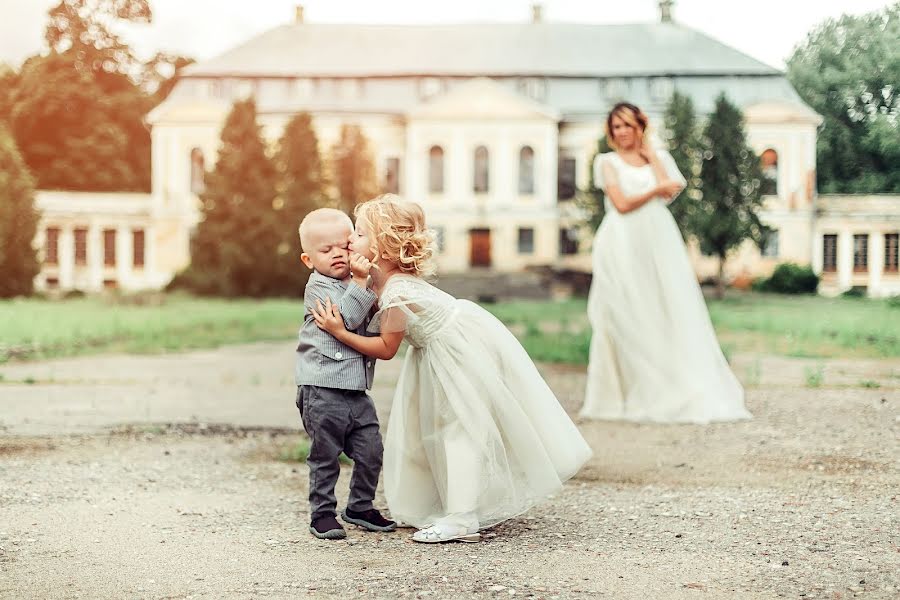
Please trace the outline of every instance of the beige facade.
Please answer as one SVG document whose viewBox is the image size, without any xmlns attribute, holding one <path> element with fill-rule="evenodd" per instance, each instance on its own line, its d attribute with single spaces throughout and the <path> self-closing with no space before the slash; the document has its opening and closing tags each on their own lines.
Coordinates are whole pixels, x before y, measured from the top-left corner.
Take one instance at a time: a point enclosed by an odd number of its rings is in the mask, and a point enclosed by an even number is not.
<svg viewBox="0 0 900 600">
<path fill-rule="evenodd" d="M 199 220 L 198 197 L 205 171 L 214 168 L 222 123 L 235 100 L 254 96 L 264 136 L 274 146 L 288 120 L 299 111 L 310 112 L 325 157 L 346 123 L 359 126 L 369 141 L 381 187 L 421 203 L 440 239 L 439 270 L 447 275 L 477 269 L 512 273 L 535 265 L 590 271 L 590 232 L 572 198 L 576 188 L 586 188 L 605 113 L 614 102 L 626 98 L 642 106 L 657 128 L 674 89 L 691 96 L 701 116 L 712 109 L 713 98 L 723 91 L 745 112 L 749 144 L 763 157 L 774 183 L 763 218 L 778 234 L 763 254 L 748 243 L 729 259 L 726 272 L 730 278 L 764 276 L 779 262 L 792 261 L 820 267 L 823 231 L 838 231 L 842 258 L 860 234 L 846 221 L 876 223 L 868 242 L 871 251 L 896 228 L 896 213 L 869 203 L 859 211 L 876 210 L 876 216 L 843 215 L 836 200 L 832 212 L 823 212 L 815 197 L 815 146 L 820 117 L 804 105 L 781 73 L 678 24 L 586 26 L 537 22 L 532 24 L 416 27 L 312 25 L 301 22 L 273 29 L 212 60 L 189 67 L 169 98 L 146 117 L 152 132 L 152 191 L 150 195 L 39 193 L 43 221 L 36 243 L 46 251 L 49 237 L 55 239 L 56 261 L 46 261 L 37 286 L 95 290 L 114 286 L 126 289 L 159 288 L 189 262 L 189 239 Z M 653 41 L 640 56 L 619 56 L 618 47 L 637 36 Z M 863 280 L 859 272 L 827 278 L 826 290 L 838 291 Z M 874 295 L 893 289 L 890 275 L 872 272 L 867 284 Z M 691 250 L 700 279 L 716 273 L 717 263 Z M 135 239 L 144 239 L 144 265 L 137 265 L 133 256 Z M 110 244 L 115 246 L 114 265 L 109 263 Z M 390 53 L 382 40 L 391 39 Z"/>
<path fill-rule="evenodd" d="M 187 264 L 187 257 L 181 249 L 187 230 L 182 222 L 167 216 L 154 214 L 150 194 L 54 192 L 42 191 L 37 194 L 36 203 L 41 216 L 35 242 L 43 266 L 35 281 L 36 288 L 41 291 L 74 289 L 89 292 L 96 292 L 106 289 L 138 290 L 159 288 L 165 285 L 178 270 Z"/>
</svg>

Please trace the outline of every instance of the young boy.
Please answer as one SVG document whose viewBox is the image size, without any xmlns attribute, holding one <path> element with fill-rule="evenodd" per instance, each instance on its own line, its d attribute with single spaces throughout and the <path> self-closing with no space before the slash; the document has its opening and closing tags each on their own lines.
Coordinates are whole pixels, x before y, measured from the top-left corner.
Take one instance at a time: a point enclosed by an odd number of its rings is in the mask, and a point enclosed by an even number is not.
<svg viewBox="0 0 900 600">
<path fill-rule="evenodd" d="M 303 263 L 313 270 L 306 285 L 304 321 L 299 333 L 295 372 L 298 390 L 296 403 L 311 444 L 307 462 L 310 474 L 309 497 L 311 516 L 310 533 L 321 539 L 343 539 L 347 534 L 336 518 L 335 486 L 340 474 L 339 457 L 343 450 L 354 461 L 349 498 L 342 519 L 371 531 L 394 531 L 396 523 L 386 519 L 372 505 L 382 465 L 383 447 L 374 403 L 365 391 L 371 388 L 374 371 L 374 360 L 343 344 L 316 325 L 312 314 L 317 302 L 325 303 L 328 298 L 338 306 L 348 330 L 364 335 L 376 297 L 367 287 L 368 261 L 357 255 L 350 256 L 348 244 L 353 225 L 348 216 L 341 211 L 322 208 L 309 213 L 299 226 Z"/>
</svg>

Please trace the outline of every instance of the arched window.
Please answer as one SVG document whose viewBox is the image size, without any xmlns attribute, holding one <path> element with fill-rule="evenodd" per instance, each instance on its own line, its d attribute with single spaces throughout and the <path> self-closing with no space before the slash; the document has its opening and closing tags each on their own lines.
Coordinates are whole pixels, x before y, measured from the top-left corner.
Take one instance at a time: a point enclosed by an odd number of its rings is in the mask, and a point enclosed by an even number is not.
<svg viewBox="0 0 900 600">
<path fill-rule="evenodd" d="M 520 195 L 532 195 L 534 192 L 534 150 L 529 146 L 525 146 L 520 149 L 519 160 L 518 191 Z"/>
<path fill-rule="evenodd" d="M 778 156 L 776 151 L 770 148 L 765 150 L 760 156 L 763 179 L 761 192 L 765 195 L 773 195 L 777 194 L 778 169 Z"/>
<path fill-rule="evenodd" d="M 429 193 L 444 193 L 444 151 L 440 146 L 434 145 L 429 150 L 429 166 L 428 179 L 429 183 L 428 187 Z"/>
<path fill-rule="evenodd" d="M 191 150 L 190 159 L 190 189 L 192 193 L 199 194 L 203 192 L 205 188 L 204 178 L 205 174 L 205 160 L 203 152 L 200 148 L 196 147 Z"/>
<path fill-rule="evenodd" d="M 489 190 L 489 156 L 488 149 L 484 146 L 479 146 L 475 149 L 474 156 L 474 172 L 473 191 L 476 193 L 487 193 Z"/>
</svg>

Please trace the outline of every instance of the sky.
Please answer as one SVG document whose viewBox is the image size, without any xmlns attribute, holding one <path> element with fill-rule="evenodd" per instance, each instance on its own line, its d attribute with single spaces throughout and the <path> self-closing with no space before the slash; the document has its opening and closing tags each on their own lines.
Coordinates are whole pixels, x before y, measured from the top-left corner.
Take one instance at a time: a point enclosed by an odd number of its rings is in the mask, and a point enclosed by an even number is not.
<svg viewBox="0 0 900 600">
<path fill-rule="evenodd" d="M 675 21 L 705 33 L 771 66 L 782 68 L 794 47 L 803 41 L 810 30 L 825 19 L 846 13 L 855 15 L 880 9 L 891 3 L 886 0 L 675 0 L 673 11 Z M 153 24 L 125 28 L 122 34 L 142 58 L 147 58 L 159 51 L 167 51 L 202 60 L 211 58 L 268 29 L 293 21 L 297 0 L 150 0 L 154 15 Z M 534 0 L 304 0 L 305 22 L 395 24 L 490 22 L 529 22 Z M 43 33 L 47 10 L 60 0 L 0 0 L 0 20 L 4 30 L 0 40 L 0 60 L 17 68 L 26 57 L 44 51 Z M 544 21 L 588 23 L 633 23 L 659 20 L 658 0 L 545 0 L 541 3 Z"/>
</svg>

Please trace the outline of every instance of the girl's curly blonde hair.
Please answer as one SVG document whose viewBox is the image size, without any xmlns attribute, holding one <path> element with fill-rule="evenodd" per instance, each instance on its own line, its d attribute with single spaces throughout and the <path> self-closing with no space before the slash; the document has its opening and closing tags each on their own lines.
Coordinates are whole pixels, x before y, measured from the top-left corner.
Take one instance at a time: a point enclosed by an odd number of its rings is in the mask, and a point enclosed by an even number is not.
<svg viewBox="0 0 900 600">
<path fill-rule="evenodd" d="M 366 224 L 375 244 L 373 264 L 377 264 L 380 257 L 397 264 L 401 272 L 427 278 L 435 273 L 434 254 L 434 233 L 426 228 L 424 211 L 417 203 L 405 201 L 393 194 L 384 194 L 356 206 L 355 215 Z"/>
</svg>

